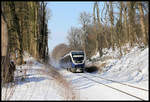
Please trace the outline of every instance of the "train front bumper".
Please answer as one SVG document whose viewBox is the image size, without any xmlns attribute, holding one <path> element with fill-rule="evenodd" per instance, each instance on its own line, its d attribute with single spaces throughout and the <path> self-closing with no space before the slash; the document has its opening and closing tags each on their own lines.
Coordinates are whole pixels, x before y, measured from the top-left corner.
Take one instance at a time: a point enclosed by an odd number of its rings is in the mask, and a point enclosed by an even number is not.
<svg viewBox="0 0 150 102">
<path fill-rule="evenodd" d="M 76 70 L 76 72 L 83 72 L 84 70 L 84 64 L 72 64 L 72 68 L 75 68 Z"/>
<path fill-rule="evenodd" d="M 84 68 L 76 68 L 76 72 L 83 72 Z"/>
</svg>

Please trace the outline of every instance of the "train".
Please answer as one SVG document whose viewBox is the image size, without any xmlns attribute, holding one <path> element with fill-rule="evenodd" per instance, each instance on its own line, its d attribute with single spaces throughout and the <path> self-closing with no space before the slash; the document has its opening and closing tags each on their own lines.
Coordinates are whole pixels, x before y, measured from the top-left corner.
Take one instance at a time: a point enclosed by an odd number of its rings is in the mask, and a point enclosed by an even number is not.
<svg viewBox="0 0 150 102">
<path fill-rule="evenodd" d="M 64 68 L 71 72 L 75 73 L 76 72 L 82 72 L 83 73 L 85 69 L 85 64 L 86 56 L 84 52 L 85 51 L 70 51 L 70 52 L 62 57 L 61 58 L 59 61 L 60 67 Z"/>
</svg>

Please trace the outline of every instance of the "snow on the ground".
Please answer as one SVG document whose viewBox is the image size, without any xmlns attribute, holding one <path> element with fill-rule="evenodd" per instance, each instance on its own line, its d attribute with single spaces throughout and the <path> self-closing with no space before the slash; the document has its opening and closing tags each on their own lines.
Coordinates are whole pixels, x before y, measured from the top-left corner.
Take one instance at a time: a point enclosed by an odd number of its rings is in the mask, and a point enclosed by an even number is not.
<svg viewBox="0 0 150 102">
<path fill-rule="evenodd" d="M 119 50 L 114 51 L 110 49 L 106 51 L 104 57 L 108 56 L 112 57 L 102 61 L 102 60 L 95 62 L 96 64 L 100 64 L 105 62 L 106 64 L 102 70 L 101 72 L 96 71 L 98 72 L 89 73 L 85 72 L 86 73 L 72 73 L 65 70 L 59 70 L 60 74 L 61 72 L 68 82 L 72 83 L 73 89 L 79 95 L 79 100 L 140 100 L 120 92 L 113 89 L 97 83 L 91 80 L 88 80 L 92 79 L 104 84 L 123 90 L 130 93 L 130 94 L 135 95 L 145 100 L 149 100 L 148 97 L 148 92 L 149 91 L 145 92 L 122 85 L 109 81 L 90 76 L 90 75 L 94 75 L 96 76 L 105 78 L 121 82 L 146 89 L 149 90 L 148 84 L 149 82 L 149 75 L 148 71 L 149 66 L 148 61 L 149 51 L 148 53 L 149 48 L 142 49 L 137 47 L 131 48 L 127 48 L 128 52 L 127 54 L 123 53 L 123 55 L 119 60 L 118 58 L 119 54 Z M 45 76 L 47 75 L 40 74 L 38 70 L 40 70 L 43 68 L 43 64 L 42 64 L 38 62 L 32 57 L 25 57 L 25 61 L 26 59 L 28 64 L 20 66 L 17 67 L 18 71 L 21 68 L 25 70 L 27 69 L 31 69 L 26 72 L 26 77 L 24 81 L 20 81 L 17 83 L 15 91 L 13 95 L 10 99 L 11 100 L 60 100 L 64 99 L 64 95 L 60 94 L 60 90 L 63 88 L 56 84 L 54 79 L 50 77 Z M 93 59 L 98 59 L 99 55 L 98 54 L 95 56 L 93 56 Z M 2 91 L 2 100 L 3 98 L 3 92 L 5 92 L 5 88 L 3 88 Z M 23 74 L 21 74 L 16 72 L 19 76 Z M 90 79 L 84 77 L 83 76 L 89 77 L 88 78 Z M 59 67 L 58 64 L 57 67 Z M 88 62 L 91 63 L 93 62 Z"/>
<path fill-rule="evenodd" d="M 26 52 L 25 55 L 24 59 L 27 63 L 27 64 L 19 66 L 17 66 L 17 69 L 15 73 L 16 77 L 15 76 L 16 83 L 15 90 L 13 94 L 12 95 L 9 100 L 62 100 L 66 99 L 63 97 L 66 96 L 61 94 L 63 93 L 59 92 L 62 90 L 62 87 L 61 87 L 56 83 L 54 78 L 43 74 L 43 73 L 41 74 L 40 70 L 44 70 L 44 65 L 38 62 L 32 57 L 27 57 L 29 56 Z M 5 98 L 4 98 L 6 90 L 8 90 L 8 89 L 3 87 L 2 90 L 2 97 L 1 95 L 2 100 L 5 100 Z M 11 93 L 11 88 L 9 93 L 8 91 L 7 94 Z M 21 79 L 24 74 L 24 79 Z M 6 99 L 7 101 L 7 98 Z"/>
<path fill-rule="evenodd" d="M 125 82 L 136 83 L 143 82 L 148 80 L 148 57 L 149 55 L 148 48 L 146 48 L 143 50 L 139 49 L 138 47 L 134 47 L 131 51 L 124 56 L 123 56 L 119 59 L 111 59 L 106 62 L 107 64 L 104 69 L 103 67 L 103 72 L 102 74 L 104 77 L 111 78 L 115 80 Z"/>
<path fill-rule="evenodd" d="M 126 48 L 130 51 L 126 54 L 123 53 L 123 55 L 120 59 L 118 58 L 119 54 L 119 50 L 112 51 L 111 49 L 107 51 L 106 55 L 103 56 L 107 57 L 105 56 L 111 56 L 111 58 L 103 61 L 104 62 L 101 61 L 95 62 L 96 64 L 107 63 L 104 67 L 102 71 L 103 72 L 94 72 L 89 74 L 93 75 L 109 79 L 127 84 L 135 86 L 149 90 L 148 84 L 149 78 L 148 68 L 149 68 L 148 60 L 149 52 L 148 53 L 149 48 L 142 49 L 137 47 L 131 48 Z M 64 75 L 68 80 L 68 81 L 72 82 L 73 86 L 74 86 L 74 90 L 76 90 L 80 92 L 80 99 L 92 100 L 140 100 L 138 99 L 130 96 L 107 87 L 103 85 L 101 85 L 78 75 L 78 73 L 74 74 L 70 72 L 64 71 L 61 72 L 65 74 Z M 91 78 L 104 84 L 106 84 L 116 88 L 118 88 L 125 91 L 130 93 L 131 94 L 139 97 L 145 100 L 148 100 L 148 91 L 143 91 L 132 88 L 112 82 L 101 79 L 101 80 L 95 77 L 93 78 L 89 75 L 87 75 L 87 72 L 80 75 L 86 75 L 90 80 Z M 93 59 L 99 58 L 99 54 L 95 54 L 97 55 L 93 56 Z M 93 62 L 88 62 L 91 63 Z"/>
<path fill-rule="evenodd" d="M 127 49 L 131 51 L 125 55 L 123 55 L 120 59 L 116 57 L 120 56 L 119 55 L 119 50 L 112 51 L 112 49 L 108 50 L 106 55 L 102 56 L 104 57 L 108 56 L 111 57 L 111 58 L 104 61 L 103 62 L 101 61 L 96 62 L 96 64 L 106 63 L 106 65 L 102 70 L 101 75 L 105 76 L 103 77 L 111 78 L 118 81 L 123 81 L 127 82 L 127 81 L 131 83 L 137 83 L 143 81 L 147 81 L 148 79 L 148 67 L 149 67 L 148 63 L 149 51 L 148 53 L 149 48 L 141 49 L 136 46 L 133 48 L 129 48 L 127 45 Z M 97 58 L 98 58 L 97 54 L 96 57 L 95 56 L 92 57 Z"/>
</svg>

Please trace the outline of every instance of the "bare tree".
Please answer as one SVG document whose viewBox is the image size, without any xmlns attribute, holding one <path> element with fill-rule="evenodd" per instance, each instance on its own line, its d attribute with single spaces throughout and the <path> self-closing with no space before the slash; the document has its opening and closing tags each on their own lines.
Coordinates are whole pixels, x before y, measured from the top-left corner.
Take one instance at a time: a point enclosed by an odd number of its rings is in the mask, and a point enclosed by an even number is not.
<svg viewBox="0 0 150 102">
<path fill-rule="evenodd" d="M 13 2 L 9 2 L 9 5 L 11 9 L 10 11 L 11 11 L 12 20 L 13 20 L 14 29 L 16 30 L 16 34 L 18 38 L 18 43 L 17 41 L 18 45 L 18 48 L 17 46 L 18 50 L 18 58 L 17 61 L 18 59 L 17 63 L 20 65 L 23 64 L 23 38 L 22 40 L 23 37 L 20 31 L 20 27 L 18 18 L 16 12 L 15 8 L 16 10 L 15 3 Z"/>
<path fill-rule="evenodd" d="M 137 42 L 137 37 L 136 30 L 136 26 L 134 25 L 136 25 L 135 21 L 136 13 L 135 8 L 136 2 L 127 2 L 128 11 L 129 23 L 129 33 L 130 43 L 132 47 L 134 43 Z"/>
<path fill-rule="evenodd" d="M 111 45 L 114 51 L 114 34 L 115 36 L 114 31 L 114 13 L 113 6 L 113 2 L 110 2 L 107 6 L 109 10 L 109 14 L 111 27 L 111 31 L 110 35 Z"/>
<path fill-rule="evenodd" d="M 96 32 L 96 52 L 99 51 L 99 55 L 102 56 L 103 54 L 103 52 L 102 51 L 105 40 L 103 39 L 105 39 L 105 35 L 103 34 L 102 33 L 102 28 L 100 20 L 99 11 L 98 2 L 95 2 L 94 4 L 93 11 L 93 15 L 94 25 L 94 29 Z M 97 16 L 95 16 L 95 10 L 96 8 L 96 12 Z"/>
<path fill-rule="evenodd" d="M 146 28 L 144 22 L 144 15 L 143 6 L 142 2 L 140 2 L 138 3 L 138 7 L 140 14 L 140 20 L 141 28 L 143 35 L 142 33 L 143 37 L 143 41 L 146 46 L 148 43 L 148 38 L 146 32 Z"/>
<path fill-rule="evenodd" d="M 124 18 L 123 23 L 124 26 L 123 27 L 125 37 L 124 41 L 125 39 L 125 43 L 127 43 L 129 40 L 129 33 L 128 30 L 129 32 L 128 27 L 127 23 L 128 25 L 127 19 L 128 21 L 127 16 L 127 3 L 125 2 L 123 2 L 123 20 Z"/>
<path fill-rule="evenodd" d="M 83 47 L 85 52 L 85 48 L 87 45 L 86 41 L 87 43 L 87 35 L 88 37 L 87 32 L 87 27 L 91 22 L 91 17 L 92 17 L 90 13 L 86 13 L 85 11 L 80 13 L 79 21 L 82 26 L 83 33 L 82 34 L 83 45 L 81 46 L 83 46 L 82 49 Z"/>
<path fill-rule="evenodd" d="M 120 9 L 119 7 L 120 10 L 119 15 L 119 19 L 117 21 L 116 27 L 116 31 L 117 39 L 116 37 L 117 41 L 117 45 L 119 46 L 120 52 L 120 56 L 122 56 L 121 44 L 123 43 L 123 36 L 122 27 L 123 29 L 122 22 L 122 14 L 123 8 L 123 4 L 121 1 L 119 4 Z"/>
<path fill-rule="evenodd" d="M 83 49 L 83 45 L 82 47 L 83 43 L 82 37 L 83 33 L 82 30 L 78 28 L 72 27 L 71 27 L 70 31 L 68 33 L 67 39 L 69 43 L 70 48 L 78 50 L 76 49 Z"/>
</svg>

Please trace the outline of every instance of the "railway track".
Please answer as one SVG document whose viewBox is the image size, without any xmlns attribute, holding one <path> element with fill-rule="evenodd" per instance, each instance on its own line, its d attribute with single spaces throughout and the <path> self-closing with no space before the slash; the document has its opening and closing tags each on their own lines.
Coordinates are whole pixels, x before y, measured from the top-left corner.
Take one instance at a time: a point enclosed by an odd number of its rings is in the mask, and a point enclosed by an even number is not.
<svg viewBox="0 0 150 102">
<path fill-rule="evenodd" d="M 78 75 L 88 79 L 89 80 L 93 81 L 97 83 L 105 86 L 118 91 L 125 94 L 135 98 L 144 101 L 142 100 L 146 100 L 142 98 L 137 95 L 134 94 L 130 92 L 127 92 L 127 90 L 123 90 L 110 85 L 102 83 L 103 82 L 97 81 L 100 79 L 101 79 L 113 82 L 118 84 L 128 86 L 126 87 L 134 88 L 135 91 L 135 89 L 140 92 L 141 91 L 147 92 L 148 94 L 148 90 L 146 89 L 141 88 L 134 86 L 126 84 L 116 81 L 112 80 L 97 76 L 86 73 L 87 74 L 78 74 Z M 89 76 L 92 76 L 92 78 L 89 78 Z M 97 79 L 91 79 L 94 78 L 99 78 L 96 80 Z"/>
<path fill-rule="evenodd" d="M 93 77 L 101 78 L 102 79 L 113 82 L 118 83 L 122 85 L 123 85 L 134 88 L 145 91 L 149 91 L 149 90 L 135 86 L 127 84 L 117 81 L 105 78 L 99 76 L 88 74 L 90 73 L 85 73 Z"/>
</svg>

